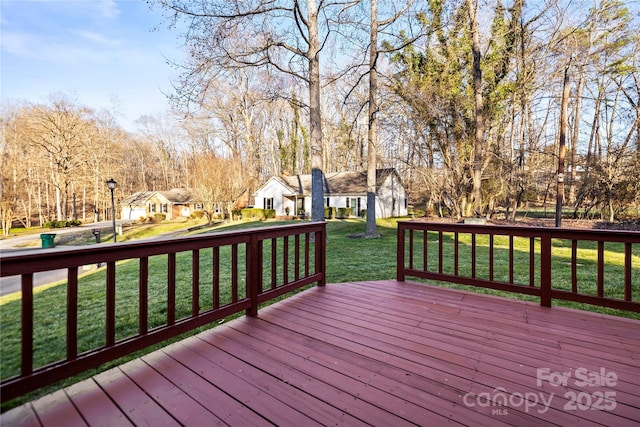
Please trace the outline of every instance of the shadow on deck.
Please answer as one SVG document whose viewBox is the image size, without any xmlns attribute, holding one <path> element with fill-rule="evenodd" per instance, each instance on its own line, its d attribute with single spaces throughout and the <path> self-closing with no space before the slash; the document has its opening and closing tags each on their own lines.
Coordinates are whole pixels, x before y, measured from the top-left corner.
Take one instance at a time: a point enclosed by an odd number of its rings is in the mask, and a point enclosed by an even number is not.
<svg viewBox="0 0 640 427">
<path fill-rule="evenodd" d="M 257 318 L 243 317 L 174 344 L 3 414 L 2 425 L 233 425 L 453 425 L 636 425 L 640 417 L 640 321 L 463 292 L 410 282 L 380 281 L 337 284 L 315 287 L 260 310 Z"/>
</svg>

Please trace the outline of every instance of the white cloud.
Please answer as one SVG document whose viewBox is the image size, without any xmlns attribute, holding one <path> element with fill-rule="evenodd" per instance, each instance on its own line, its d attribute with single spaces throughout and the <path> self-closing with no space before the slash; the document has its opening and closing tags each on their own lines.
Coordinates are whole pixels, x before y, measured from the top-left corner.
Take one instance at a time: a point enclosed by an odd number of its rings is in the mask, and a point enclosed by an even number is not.
<svg viewBox="0 0 640 427">
<path fill-rule="evenodd" d="M 37 37 L 33 35 L 26 33 L 3 31 L 2 34 L 1 48 L 3 52 L 25 57 L 29 57 L 32 55 L 31 51 L 32 47 L 36 41 Z"/>
<path fill-rule="evenodd" d="M 83 30 L 79 30 L 75 32 L 79 37 L 90 42 L 94 42 L 102 45 L 113 46 L 118 46 L 121 42 L 120 40 L 111 38 L 102 34 L 93 31 Z"/>
<path fill-rule="evenodd" d="M 110 18 L 112 19 L 117 17 L 121 12 L 119 7 L 115 0 L 103 0 L 98 2 L 98 9 L 102 16 L 106 18 Z"/>
</svg>

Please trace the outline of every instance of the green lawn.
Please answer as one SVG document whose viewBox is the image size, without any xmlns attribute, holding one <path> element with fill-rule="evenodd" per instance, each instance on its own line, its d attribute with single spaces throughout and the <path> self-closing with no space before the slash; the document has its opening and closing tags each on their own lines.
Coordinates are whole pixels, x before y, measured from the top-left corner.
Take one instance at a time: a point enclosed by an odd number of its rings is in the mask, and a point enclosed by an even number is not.
<svg viewBox="0 0 640 427">
<path fill-rule="evenodd" d="M 382 220 L 377 223 L 381 238 L 367 239 L 358 237 L 364 230 L 364 220 L 328 221 L 327 272 L 327 283 L 388 279 L 394 278 L 396 273 L 396 220 Z M 37 288 L 34 293 L 34 366 L 41 366 L 63 358 L 65 353 L 66 286 L 64 282 L 50 286 Z M 104 330 L 105 270 L 102 268 L 81 277 L 79 281 L 78 348 L 79 352 L 104 345 Z M 116 339 L 122 339 L 137 333 L 138 293 L 138 262 L 130 261 L 117 264 Z M 0 376 L 5 379 L 19 373 L 20 317 L 19 295 L 0 297 Z M 163 324 L 166 319 L 166 256 L 150 257 L 149 308 L 149 328 Z M 177 254 L 176 318 L 187 316 L 191 309 L 191 252 Z M 579 246 L 580 265 L 579 269 L 581 292 L 594 292 L 596 280 L 596 249 L 595 244 Z M 570 242 L 554 241 L 554 287 L 570 288 Z M 605 283 L 615 285 L 621 273 L 624 258 L 623 245 L 607 244 L 606 255 Z M 212 307 L 212 298 L 210 290 L 211 250 L 201 250 L 200 254 L 201 276 L 200 306 L 203 310 Z M 515 238 L 516 281 L 528 284 L 529 264 L 528 239 Z M 508 240 L 496 237 L 495 243 L 495 280 L 508 280 Z M 488 237 L 479 236 L 476 242 L 478 259 L 477 277 L 488 278 Z M 3 405 L 3 410 L 47 392 L 95 374 L 97 369 Z M 468 235 L 460 235 L 460 274 L 470 274 L 470 239 Z M 453 272 L 453 236 L 445 235 L 443 272 Z M 227 230 L 276 225 L 289 222 L 268 221 L 260 223 L 250 222 L 220 225 L 216 229 Z M 230 278 L 232 272 L 221 270 L 221 304 L 231 301 Z M 633 256 L 634 278 L 634 296 L 640 292 L 640 248 L 635 248 Z M 442 285 L 523 299 L 532 299 L 526 296 L 443 283 Z M 437 254 L 437 235 L 429 233 L 429 252 Z M 619 313 L 603 308 L 587 307 L 597 311 L 639 318 L 635 313 Z M 221 264 L 231 256 L 229 248 L 221 248 Z M 437 271 L 437 255 L 430 258 L 429 270 Z M 580 307 L 576 304 L 554 301 L 554 305 Z M 123 363 L 124 358 L 100 369 Z M 244 284 L 240 283 L 239 296 L 244 295 Z M 145 350 L 147 352 L 167 344 L 163 343 Z M 269 260 L 269 248 L 265 247 L 265 260 Z M 187 234 L 195 234 L 210 231 L 202 229 Z M 245 251 L 239 250 L 240 263 Z M 421 239 L 416 239 L 415 245 L 422 245 Z M 125 359 L 140 356 L 141 351 Z M 293 271 L 293 264 L 289 264 L 290 276 Z M 536 272 L 536 286 L 540 280 Z"/>
</svg>

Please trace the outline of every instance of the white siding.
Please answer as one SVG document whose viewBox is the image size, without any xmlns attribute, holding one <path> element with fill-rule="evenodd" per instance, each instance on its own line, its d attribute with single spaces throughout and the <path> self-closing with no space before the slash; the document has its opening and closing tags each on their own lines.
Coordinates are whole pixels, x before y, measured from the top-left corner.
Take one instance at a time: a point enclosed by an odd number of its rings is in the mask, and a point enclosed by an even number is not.
<svg viewBox="0 0 640 427">
<path fill-rule="evenodd" d="M 121 215 L 121 219 L 139 220 L 140 218 L 144 218 L 148 215 L 144 207 L 132 207 L 126 206 L 122 208 Z"/>
<path fill-rule="evenodd" d="M 398 178 L 395 174 L 390 174 L 380 187 L 376 199 L 376 218 L 385 218 L 401 216 L 405 216 L 408 214 L 406 204 L 406 193 Z"/>
<path fill-rule="evenodd" d="M 282 216 L 286 214 L 284 210 L 286 206 L 290 207 L 291 214 L 294 214 L 293 202 L 289 203 L 289 201 L 285 199 L 284 194 L 290 194 L 290 190 L 284 186 L 275 178 L 272 178 L 255 193 L 255 207 L 264 209 L 264 198 L 273 198 L 274 207 L 273 207 L 276 212 L 276 216 Z"/>
</svg>

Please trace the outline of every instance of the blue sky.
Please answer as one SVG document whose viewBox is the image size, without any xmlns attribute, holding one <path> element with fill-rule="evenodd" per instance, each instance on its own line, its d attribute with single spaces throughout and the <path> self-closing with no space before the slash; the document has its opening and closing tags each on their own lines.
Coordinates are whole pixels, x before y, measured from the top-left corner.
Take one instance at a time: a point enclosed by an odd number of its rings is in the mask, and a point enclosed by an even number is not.
<svg viewBox="0 0 640 427">
<path fill-rule="evenodd" d="M 153 10 L 142 0 L 0 0 L 1 24 L 1 101 L 22 100 L 35 103 L 46 103 L 50 94 L 65 93 L 80 104 L 99 110 L 104 109 L 115 111 L 118 121 L 125 129 L 135 130 L 133 123 L 139 116 L 162 114 L 170 109 L 164 93 L 171 92 L 171 79 L 176 77 L 175 71 L 166 63 L 168 58 L 179 61 L 183 58 L 177 30 L 169 30 L 159 10 Z"/>
</svg>

